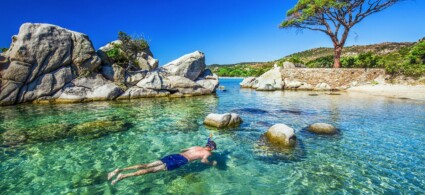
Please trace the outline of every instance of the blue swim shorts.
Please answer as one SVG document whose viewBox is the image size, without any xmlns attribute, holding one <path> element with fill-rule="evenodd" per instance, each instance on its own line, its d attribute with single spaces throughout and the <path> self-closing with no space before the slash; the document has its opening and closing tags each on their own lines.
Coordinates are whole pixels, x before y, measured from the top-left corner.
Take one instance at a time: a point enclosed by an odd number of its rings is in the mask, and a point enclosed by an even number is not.
<svg viewBox="0 0 425 195">
<path fill-rule="evenodd" d="M 188 163 L 189 162 L 187 158 L 186 158 L 180 154 L 171 154 L 173 155 L 169 155 L 160 159 L 166 166 L 168 171 L 173 170 L 182 166 Z"/>
</svg>

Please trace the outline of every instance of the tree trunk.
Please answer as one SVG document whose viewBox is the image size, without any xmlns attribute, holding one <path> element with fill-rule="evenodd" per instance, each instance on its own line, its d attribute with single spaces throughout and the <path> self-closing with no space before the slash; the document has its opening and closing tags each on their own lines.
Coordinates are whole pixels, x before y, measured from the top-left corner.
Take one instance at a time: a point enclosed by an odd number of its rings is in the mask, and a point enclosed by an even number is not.
<svg viewBox="0 0 425 195">
<path fill-rule="evenodd" d="M 342 52 L 342 46 L 338 45 L 335 45 L 334 48 L 334 61 L 333 68 L 340 68 L 341 66 L 340 59 Z"/>
</svg>

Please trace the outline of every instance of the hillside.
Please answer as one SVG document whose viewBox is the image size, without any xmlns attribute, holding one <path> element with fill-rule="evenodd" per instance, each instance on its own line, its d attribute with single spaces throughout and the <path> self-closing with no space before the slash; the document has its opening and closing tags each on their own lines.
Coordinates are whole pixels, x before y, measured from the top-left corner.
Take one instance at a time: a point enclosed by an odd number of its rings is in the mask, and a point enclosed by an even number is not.
<svg viewBox="0 0 425 195">
<path fill-rule="evenodd" d="M 411 46 L 415 43 L 411 42 L 400 42 L 402 43 L 394 42 L 386 42 L 384 43 L 375 44 L 367 45 L 356 45 L 347 47 L 343 49 L 342 57 L 353 56 L 360 55 L 358 54 L 364 53 L 371 52 L 378 55 L 383 55 L 394 52 L 398 51 L 402 48 Z M 286 56 L 282 59 L 293 57 L 298 57 L 302 61 L 306 63 L 319 58 L 333 55 L 333 48 L 320 47 L 299 52 Z"/>
<path fill-rule="evenodd" d="M 364 45 L 355 45 L 344 48 L 341 60 L 342 68 L 385 68 L 387 73 L 395 75 L 422 76 L 425 72 L 425 40 L 422 39 L 417 42 L 387 42 L 378 44 Z M 304 64 L 310 68 L 330 68 L 333 64 L 333 49 L 322 47 L 307 50 L 289 55 L 277 60 L 266 62 L 249 62 L 225 65 L 217 65 L 217 64 L 209 66 L 212 71 L 220 76 L 230 76 L 237 77 L 258 76 L 271 68 L 275 64 L 280 66 L 286 61 Z"/>
</svg>

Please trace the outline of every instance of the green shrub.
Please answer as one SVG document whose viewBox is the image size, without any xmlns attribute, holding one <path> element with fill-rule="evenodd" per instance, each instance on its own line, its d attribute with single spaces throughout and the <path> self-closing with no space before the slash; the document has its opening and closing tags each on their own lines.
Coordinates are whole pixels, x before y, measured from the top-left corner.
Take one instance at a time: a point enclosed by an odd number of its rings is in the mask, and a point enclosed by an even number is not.
<svg viewBox="0 0 425 195">
<path fill-rule="evenodd" d="M 341 67 L 346 68 L 354 68 L 356 67 L 356 63 L 357 57 L 351 56 L 347 57 L 342 57 L 341 60 Z"/>
<path fill-rule="evenodd" d="M 123 67 L 127 67 L 130 65 L 138 65 L 137 59 L 137 54 L 142 52 L 149 48 L 149 46 L 147 42 L 143 37 L 139 36 L 131 36 L 127 34 L 124 32 L 120 31 L 118 34 L 118 39 L 123 43 L 121 44 L 113 44 L 113 48 L 110 50 L 106 52 L 107 56 L 114 61 L 114 62 Z"/>
<path fill-rule="evenodd" d="M 9 50 L 7 49 L 9 48 L 0 48 L 0 52 L 3 53 Z"/>
<path fill-rule="evenodd" d="M 379 62 L 381 57 L 376 55 L 371 52 L 365 52 L 367 53 L 363 53 L 359 54 L 355 61 L 355 67 L 358 68 L 377 68 L 382 67 L 380 63 Z"/>
<path fill-rule="evenodd" d="M 310 68 L 329 68 L 333 67 L 334 60 L 333 55 L 329 55 L 327 56 L 321 57 L 308 62 L 307 62 L 306 66 Z"/>
<path fill-rule="evenodd" d="M 421 64 L 425 63 L 425 41 L 421 41 L 412 48 L 408 56 L 410 63 L 415 64 Z"/>
<path fill-rule="evenodd" d="M 113 48 L 106 52 L 106 55 L 115 63 L 123 67 L 127 66 L 129 64 L 129 60 L 125 53 L 121 49 L 121 45 L 117 44 L 112 44 L 113 46 Z"/>
</svg>

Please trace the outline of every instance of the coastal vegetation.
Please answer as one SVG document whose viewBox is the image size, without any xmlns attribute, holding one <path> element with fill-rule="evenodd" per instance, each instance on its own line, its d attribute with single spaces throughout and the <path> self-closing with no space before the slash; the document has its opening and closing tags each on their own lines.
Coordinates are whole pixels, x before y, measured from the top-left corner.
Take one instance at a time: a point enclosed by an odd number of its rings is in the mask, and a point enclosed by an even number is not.
<svg viewBox="0 0 425 195">
<path fill-rule="evenodd" d="M 400 75 L 415 77 L 423 76 L 425 73 L 425 39 L 422 39 L 417 42 L 413 43 L 406 42 L 402 43 L 385 43 L 360 46 L 352 46 L 344 48 L 341 57 L 341 68 L 384 68 L 388 74 L 395 76 Z M 282 66 L 284 61 L 288 61 L 297 64 L 304 64 L 309 68 L 329 68 L 333 67 L 334 60 L 332 48 L 323 48 L 316 48 L 295 53 L 274 61 L 261 63 L 245 63 L 229 65 L 212 65 L 210 66 L 213 71 L 220 76 L 246 77 L 249 76 L 260 76 L 256 74 L 251 73 L 263 72 L 268 70 L 275 64 Z"/>
<path fill-rule="evenodd" d="M 241 77 L 256 76 L 256 77 L 261 75 L 267 71 L 273 66 L 273 62 L 266 62 L 262 63 L 242 63 L 226 65 L 219 65 L 215 64 L 209 66 L 210 69 L 219 76 L 224 77 Z"/>
<path fill-rule="evenodd" d="M 137 54 L 149 49 L 149 45 L 145 39 L 143 37 L 139 36 L 131 36 L 124 32 L 120 31 L 118 34 L 118 38 L 119 42 L 111 43 L 113 47 L 108 51 L 106 52 L 107 56 L 117 64 L 125 68 L 128 66 L 137 65 L 138 65 Z"/>
<path fill-rule="evenodd" d="M 295 6 L 287 12 L 285 20 L 280 24 L 280 28 L 294 28 L 302 30 L 304 29 L 322 32 L 331 38 L 334 46 L 333 65 L 334 68 L 341 68 L 341 55 L 351 28 L 372 14 L 379 12 L 399 2 L 399 0 L 368 0 L 370 1 L 358 0 L 345 1 L 337 0 L 317 0 L 313 1 L 299 0 Z"/>
<path fill-rule="evenodd" d="M 7 48 L 0 48 L 0 53 L 3 53 L 7 51 L 9 49 Z"/>
</svg>

